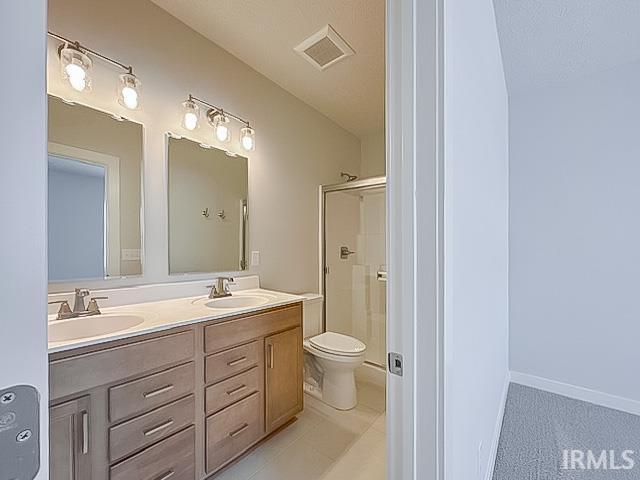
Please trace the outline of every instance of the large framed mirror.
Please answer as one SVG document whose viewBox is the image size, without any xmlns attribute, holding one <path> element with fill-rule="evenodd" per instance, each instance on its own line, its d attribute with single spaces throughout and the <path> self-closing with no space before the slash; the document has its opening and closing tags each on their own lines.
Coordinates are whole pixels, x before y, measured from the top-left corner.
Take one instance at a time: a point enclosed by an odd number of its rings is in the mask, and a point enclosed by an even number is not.
<svg viewBox="0 0 640 480">
<path fill-rule="evenodd" d="M 54 96 L 48 96 L 48 270 L 50 283 L 87 279 L 102 279 L 142 275 L 142 224 L 141 220 L 143 149 L 143 125 L 81 105 L 68 103 Z"/>
<path fill-rule="evenodd" d="M 246 255 L 248 245 L 248 159 L 184 138 L 177 138 L 168 134 L 167 158 L 168 168 L 169 267 L 170 274 L 229 272 L 244 270 L 247 266 Z"/>
</svg>

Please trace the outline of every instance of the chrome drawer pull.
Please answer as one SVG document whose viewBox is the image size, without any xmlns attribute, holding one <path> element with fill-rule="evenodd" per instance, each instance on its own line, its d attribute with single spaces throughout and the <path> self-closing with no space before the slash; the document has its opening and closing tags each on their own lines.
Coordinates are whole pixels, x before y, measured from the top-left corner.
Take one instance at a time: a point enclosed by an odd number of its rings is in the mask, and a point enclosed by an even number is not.
<svg viewBox="0 0 640 480">
<path fill-rule="evenodd" d="M 152 391 L 143 393 L 143 397 L 146 398 L 151 398 L 156 396 L 170 391 L 174 389 L 176 387 L 172 384 L 171 384 L 164 386 Z"/>
<path fill-rule="evenodd" d="M 232 438 L 237 436 L 250 427 L 248 423 L 244 423 L 243 426 L 242 426 L 236 430 L 230 433 L 229 432 L 229 437 L 231 437 Z"/>
<path fill-rule="evenodd" d="M 170 419 L 164 423 L 157 426 L 144 431 L 143 432 L 144 436 L 150 436 L 155 434 L 169 427 L 174 423 L 173 419 Z"/>
<path fill-rule="evenodd" d="M 83 411 L 82 414 L 82 454 L 88 454 L 89 450 L 89 417 L 87 411 Z"/>
<path fill-rule="evenodd" d="M 246 361 L 248 357 L 244 356 L 232 361 L 231 361 L 226 364 L 229 366 L 235 366 Z"/>
<path fill-rule="evenodd" d="M 234 395 L 246 389 L 248 387 L 244 384 L 240 386 L 231 390 L 227 391 L 227 395 Z"/>
<path fill-rule="evenodd" d="M 169 471 L 155 478 L 154 480 L 166 480 L 172 477 L 175 473 L 173 470 L 169 470 Z"/>
</svg>

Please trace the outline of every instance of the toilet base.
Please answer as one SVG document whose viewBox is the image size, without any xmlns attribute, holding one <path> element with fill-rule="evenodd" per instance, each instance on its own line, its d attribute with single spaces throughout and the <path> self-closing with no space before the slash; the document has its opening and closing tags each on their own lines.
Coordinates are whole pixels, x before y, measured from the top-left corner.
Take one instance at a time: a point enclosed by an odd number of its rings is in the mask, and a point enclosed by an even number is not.
<svg viewBox="0 0 640 480">
<path fill-rule="evenodd" d="M 352 371 L 341 371 L 325 372 L 322 388 L 322 401 L 339 410 L 350 410 L 357 406 L 357 391 L 354 372 Z"/>
</svg>

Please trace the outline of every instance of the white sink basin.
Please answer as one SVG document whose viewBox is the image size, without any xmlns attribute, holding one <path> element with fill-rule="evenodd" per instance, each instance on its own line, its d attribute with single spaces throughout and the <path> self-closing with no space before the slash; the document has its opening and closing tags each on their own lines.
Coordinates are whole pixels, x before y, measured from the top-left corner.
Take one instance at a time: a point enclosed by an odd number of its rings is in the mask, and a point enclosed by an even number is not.
<svg viewBox="0 0 640 480">
<path fill-rule="evenodd" d="M 267 304 L 270 300 L 267 296 L 247 295 L 239 295 L 237 296 L 230 296 L 211 300 L 205 303 L 207 307 L 215 309 L 229 309 L 255 307 Z"/>
<path fill-rule="evenodd" d="M 104 335 L 128 329 L 140 324 L 144 321 L 144 317 L 132 314 L 103 314 L 99 315 L 73 318 L 71 319 L 50 321 L 48 329 L 48 338 L 49 342 L 57 342 Z"/>
</svg>

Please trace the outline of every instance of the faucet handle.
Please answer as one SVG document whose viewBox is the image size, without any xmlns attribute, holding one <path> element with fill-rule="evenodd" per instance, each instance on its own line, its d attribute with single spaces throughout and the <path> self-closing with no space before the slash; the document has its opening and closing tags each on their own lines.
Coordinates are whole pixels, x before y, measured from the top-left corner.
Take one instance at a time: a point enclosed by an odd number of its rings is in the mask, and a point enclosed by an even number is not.
<svg viewBox="0 0 640 480">
<path fill-rule="evenodd" d="M 57 318 L 58 320 L 62 319 L 67 318 L 72 314 L 72 311 L 69 305 L 68 300 L 61 300 L 57 301 L 53 301 L 47 303 L 50 305 L 55 304 L 60 304 L 60 307 L 57 314 Z"/>
<path fill-rule="evenodd" d="M 207 298 L 211 299 L 215 299 L 218 294 L 217 286 L 215 285 L 208 285 L 204 288 L 210 289 L 209 297 Z"/>
<path fill-rule="evenodd" d="M 105 296 L 101 296 L 99 297 L 92 297 L 87 307 L 87 311 L 88 313 L 97 314 L 101 314 L 100 309 L 97 300 L 105 300 L 109 298 L 110 297 Z"/>
</svg>

